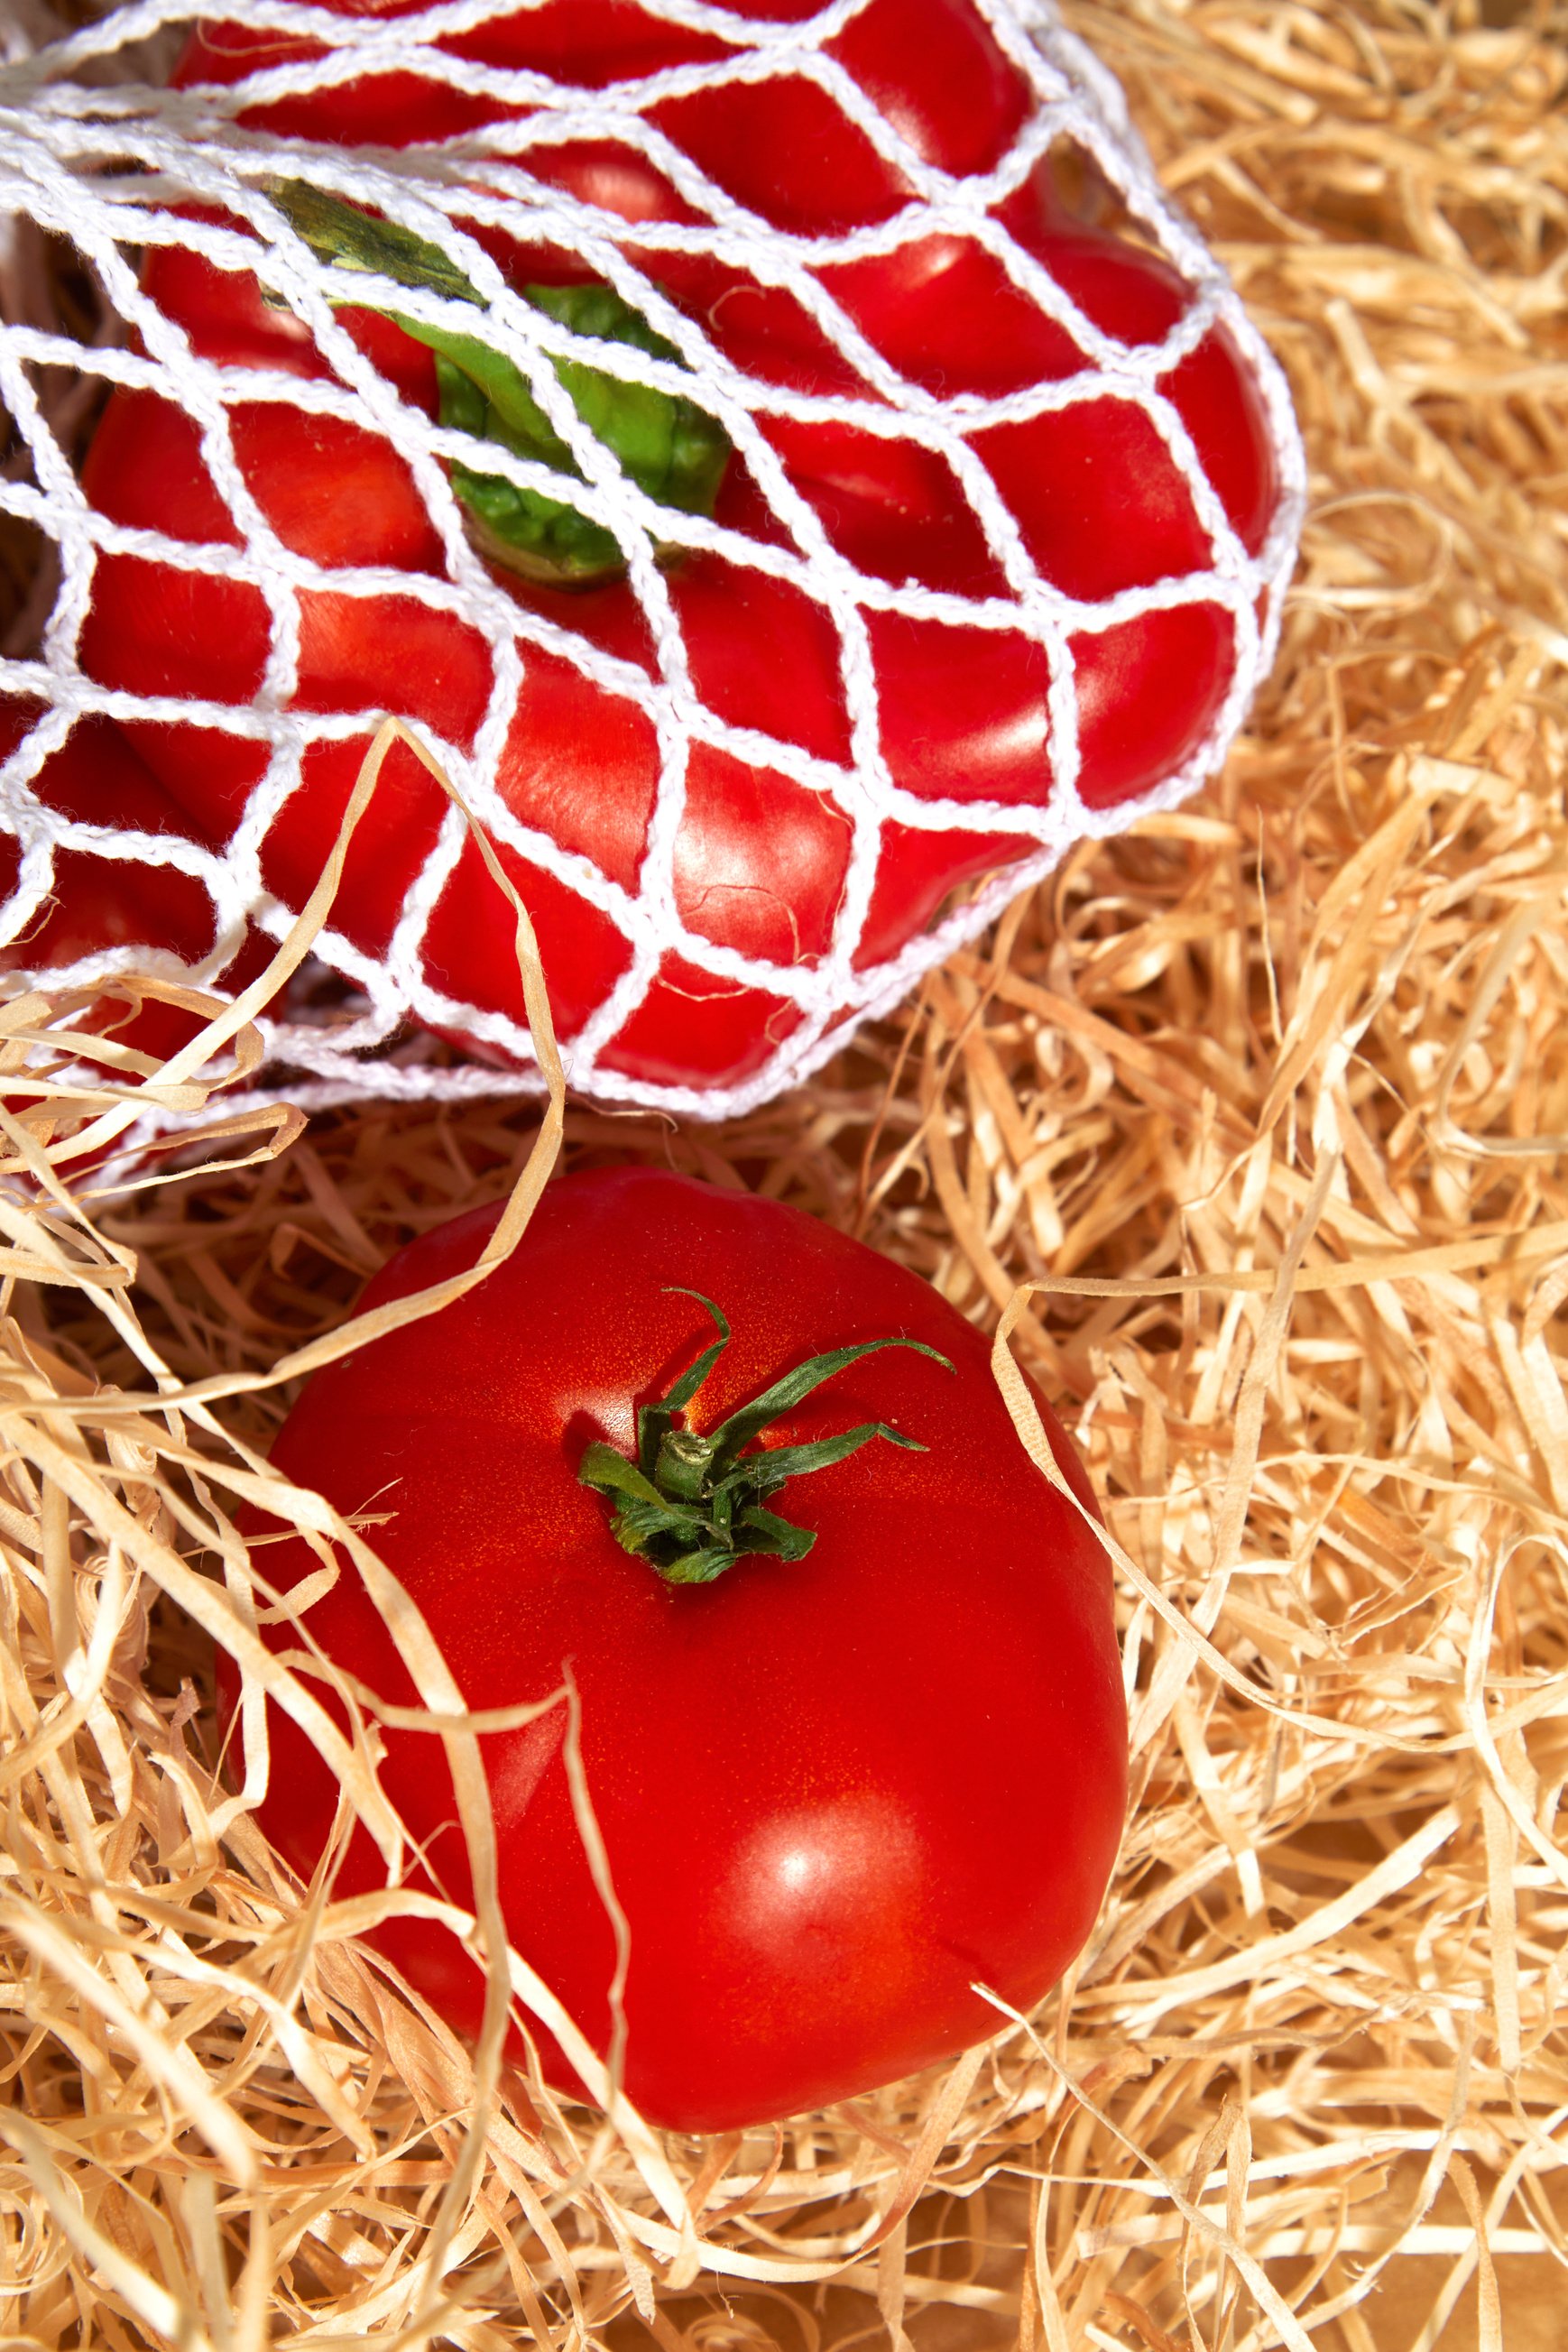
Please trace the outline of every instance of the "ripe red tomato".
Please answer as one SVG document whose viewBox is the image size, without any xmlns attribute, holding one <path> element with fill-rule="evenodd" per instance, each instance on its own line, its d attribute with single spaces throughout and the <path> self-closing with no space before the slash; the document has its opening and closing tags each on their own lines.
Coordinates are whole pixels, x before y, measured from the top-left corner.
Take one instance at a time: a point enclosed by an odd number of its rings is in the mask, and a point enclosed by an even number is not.
<svg viewBox="0 0 1568 2352">
<path fill-rule="evenodd" d="M 158 866 L 97 853 L 96 841 L 121 830 L 154 835 L 183 833 L 182 814 L 110 719 L 90 716 L 78 720 L 60 746 L 42 761 L 31 787 L 45 812 L 82 831 L 56 844 L 45 873 L 49 890 L 17 936 L 0 946 L 0 975 L 26 971 L 47 985 L 49 973 L 98 952 L 151 943 L 195 966 L 214 946 L 214 918 L 205 884 L 173 866 Z M 54 1025 L 54 1049 L 36 1048 L 30 1077 L 66 1060 L 75 1036 L 105 1038 L 160 1064 L 199 1033 L 204 1016 L 189 1008 L 107 980 L 94 1003 L 86 992 Z M 14 1072 L 11 1085 L 0 1088 L 0 1104 L 56 1146 L 92 1119 L 100 1104 L 56 1096 L 48 1107 Z M 16 753 L 44 713 L 44 705 L 18 697 L 0 694 L 0 763 Z M 21 840 L 0 822 L 0 902 L 18 883 L 26 867 Z M 244 985 L 265 963 L 267 941 L 248 939 L 227 973 L 229 986 Z M 89 1047 L 85 1058 L 89 1076 L 106 1084 L 134 1085 L 135 1067 L 95 1063 Z M 58 1159 L 62 1173 L 78 1180 L 113 1154 L 108 1147 Z"/>
<path fill-rule="evenodd" d="M 1089 1525 L 1026 1458 L 994 1383 L 984 1339 L 920 1278 L 797 1211 L 662 1172 L 624 1168 L 551 1185 L 514 1256 L 458 1304 L 316 1374 L 278 1438 L 274 1464 L 344 1510 L 393 1509 L 373 1539 L 420 1606 L 468 1704 L 487 1709 L 543 1697 L 575 1676 L 587 1783 L 630 1934 L 626 2087 L 652 2121 L 691 2131 L 729 2129 L 849 2096 L 955 2052 L 997 2025 L 974 1980 L 1026 2008 L 1048 1990 L 1089 1932 L 1119 1843 L 1126 1786 L 1126 1727 L 1107 1560 Z M 578 1475 L 589 1446 L 635 1452 L 637 1409 L 668 1394 L 715 1337 L 694 1292 L 721 1306 L 734 1334 L 688 1407 L 687 1428 L 705 1433 L 806 1357 L 861 1341 L 896 1339 L 826 1380 L 762 1436 L 765 1451 L 822 1440 L 869 1421 L 895 1429 L 782 1489 L 773 1507 L 816 1539 L 804 1558 L 743 1556 L 710 1583 L 673 1584 L 615 1540 L 608 1503 Z M 498 1832 L 500 1898 L 513 1941 L 603 2052 L 611 2039 L 612 1930 L 584 1857 L 563 1755 L 562 1708 L 481 1742 Z M 451 1782 L 433 1736 L 387 1727 L 383 1782 L 448 1895 L 472 1901 Z M 329 1841 L 339 1789 L 304 1735 L 275 1714 L 265 1829 L 299 1871 L 310 1872 Z M 305 1621 L 330 1657 L 387 1700 L 415 1696 L 379 1616 L 351 1570 Z M 394 1922 L 375 1938 L 389 1958 L 462 2031 L 478 2027 L 483 1979 L 452 1935 L 425 1922 Z M 488 1209 L 451 1222 L 401 1253 L 370 1287 L 366 1305 L 405 1294 L 472 1264 L 495 1220 Z M 320 1565 L 298 1538 L 263 1550 L 258 1566 L 284 1589 Z M 369 1836 L 356 1829 L 339 1891 L 382 1883 Z M 1072 1489 L 1093 1507 L 1084 1472 L 1047 1410 L 1050 1438 Z M 562 2056 L 542 2037 L 546 2072 L 570 2084 Z M 225 1663 L 219 1699 L 231 1716 L 237 1680 Z M 266 1638 L 297 1649 L 289 1624 Z"/>
<path fill-rule="evenodd" d="M 50 890 L 20 940 L 0 949 L 0 969 L 49 970 L 107 949 L 151 942 L 195 962 L 213 945 L 214 924 L 207 892 L 200 881 L 174 868 L 137 864 L 73 842 L 54 850 L 49 872 Z M 110 721 L 91 716 L 77 721 L 59 748 L 42 761 L 32 787 L 39 802 L 58 820 L 110 833 L 116 828 L 153 835 L 184 833 L 181 812 Z M 44 713 L 42 703 L 0 694 L 0 762 L 15 754 Z M 0 826 L 0 901 L 15 887 L 24 865 L 19 839 L 7 824 Z"/>
</svg>

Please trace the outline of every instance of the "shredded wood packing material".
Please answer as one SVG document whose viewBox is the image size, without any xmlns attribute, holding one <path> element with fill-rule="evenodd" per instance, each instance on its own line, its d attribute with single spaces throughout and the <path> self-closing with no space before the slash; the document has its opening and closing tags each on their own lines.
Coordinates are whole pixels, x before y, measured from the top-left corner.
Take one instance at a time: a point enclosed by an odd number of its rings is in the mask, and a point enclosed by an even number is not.
<svg viewBox="0 0 1568 2352">
<path fill-rule="evenodd" d="M 198 1145 L 196 1172 L 97 1200 L 85 1120 L 107 1148 L 126 1081 L 161 1082 L 105 1052 L 96 1097 L 58 1094 L 70 998 L 12 1003 L 0 1043 L 6 1144 L 0 1693 L 0 2334 L 41 2346 L 635 2345 L 725 2352 L 773 2346 L 1179 2352 L 1556 2352 L 1563 2302 L 1568 1586 L 1567 1292 L 1568 328 L 1568 23 L 1560 8 L 1132 4 L 1073 11 L 1287 365 L 1308 437 L 1314 502 L 1274 689 L 1206 796 L 1070 861 L 805 1090 L 710 1129 L 567 1108 L 566 1162 L 639 1154 L 791 1200 L 866 1234 L 1008 1339 L 1075 1426 L 1110 1512 L 1132 1712 L 1134 1801 L 1121 1870 L 1091 1947 L 1058 1993 L 959 2066 L 774 2132 L 690 2144 L 558 2104 L 535 2126 L 353 1939 L 353 1913 L 287 1881 L 247 1822 L 242 1773 L 217 1770 L 207 1711 L 215 1631 L 261 1664 L 231 1515 L 244 1495 L 278 1496 L 262 1458 L 298 1370 L 392 1247 L 464 1204 L 539 1179 L 554 1145 L 533 1114 L 484 1104 L 356 1108 Z M 255 1045 L 243 1029 L 163 1081 L 213 1130 Z M 363 1755 L 343 1773 L 374 1812 Z"/>
</svg>

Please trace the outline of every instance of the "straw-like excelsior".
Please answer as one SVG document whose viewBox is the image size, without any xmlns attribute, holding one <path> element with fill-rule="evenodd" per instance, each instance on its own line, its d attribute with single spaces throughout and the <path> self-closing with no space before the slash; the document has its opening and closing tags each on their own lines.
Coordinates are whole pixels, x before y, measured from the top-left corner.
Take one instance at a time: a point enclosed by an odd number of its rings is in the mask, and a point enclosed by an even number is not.
<svg viewBox="0 0 1568 2352">
<path fill-rule="evenodd" d="M 1109 1508 L 1131 1706 L 1134 1807 L 1111 1898 L 1069 1982 L 960 2065 L 779 2130 L 698 2144 L 558 2102 L 532 2124 L 497 2090 L 496 2040 L 464 2047 L 354 1941 L 355 1907 L 291 1882 L 254 1829 L 241 1750 L 220 1768 L 209 1716 L 214 1639 L 266 1674 L 235 1511 L 259 1497 L 374 1573 L 374 1525 L 348 1529 L 266 1471 L 267 1441 L 317 1342 L 341 1347 L 359 1286 L 397 1244 L 462 1205 L 516 1188 L 506 1246 L 557 1148 L 552 1121 L 487 1107 L 224 1122 L 225 1087 L 255 1058 L 244 1005 L 162 1074 L 104 1044 L 96 1094 L 60 1031 L 81 1006 L 33 995 L 4 1009 L 4 1444 L 0 1491 L 0 2342 L 34 2347 L 635 2346 L 744 2352 L 752 2347 L 1223 2352 L 1546 2352 L 1563 2336 L 1568 1729 L 1568 1432 L 1563 1310 L 1568 1297 L 1568 24 L 1561 8 L 1397 0 L 1121 0 L 1072 12 L 1127 87 L 1171 183 L 1221 247 L 1291 373 L 1310 448 L 1315 507 L 1276 683 L 1237 757 L 1202 802 L 1073 862 L 807 1092 L 716 1131 L 565 1111 L 564 1160 L 648 1157 L 802 1203 L 914 1265 L 1010 1345 L 1062 1404 Z M 194 1170 L 97 1199 L 93 1173 L 145 1086 L 209 1126 Z M 483 1889 L 486 1829 L 472 1735 L 447 1730 Z M 363 1743 L 333 1758 L 351 1799 L 389 1836 Z M 401 1629 L 429 1707 L 448 1705 L 439 1659 L 412 1622 Z M 281 952 L 303 955 L 334 877 Z"/>
</svg>

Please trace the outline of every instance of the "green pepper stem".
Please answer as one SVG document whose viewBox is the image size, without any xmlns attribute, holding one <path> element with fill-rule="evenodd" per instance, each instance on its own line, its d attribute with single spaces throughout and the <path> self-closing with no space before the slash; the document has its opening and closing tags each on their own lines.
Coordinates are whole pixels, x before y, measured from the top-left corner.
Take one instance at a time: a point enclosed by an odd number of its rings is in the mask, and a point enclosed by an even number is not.
<svg viewBox="0 0 1568 2352">
<path fill-rule="evenodd" d="M 729 438 L 716 421 L 686 397 L 632 383 L 575 360 L 552 357 L 551 364 L 578 415 L 631 481 L 661 507 L 711 517 L 730 453 Z M 522 371 L 478 336 L 418 320 L 378 300 L 366 304 L 435 353 L 440 423 L 479 442 L 498 446 L 578 483 L 584 478 L 574 453 L 541 407 Z M 614 533 L 572 503 L 465 463 L 453 460 L 449 476 L 477 544 L 492 559 L 531 578 L 580 586 L 624 572 L 625 553 Z M 271 200 L 306 246 L 327 262 L 484 310 L 478 289 L 439 247 L 298 180 L 274 184 Z M 626 345 L 679 366 L 679 354 L 610 288 L 598 283 L 566 287 L 525 286 L 519 289 L 529 305 L 577 335 Z M 661 560 L 676 551 L 656 541 Z"/>
<path fill-rule="evenodd" d="M 636 1461 L 600 1441 L 586 1447 L 579 1471 L 580 1481 L 601 1494 L 612 1507 L 611 1530 L 624 1549 L 647 1559 L 668 1582 L 709 1582 L 752 1552 L 795 1560 L 811 1549 L 816 1537 L 763 1507 L 789 1478 L 831 1466 L 878 1437 L 907 1450 L 926 1451 L 920 1443 L 881 1422 L 867 1423 L 825 1439 L 749 1453 L 742 1451 L 826 1381 L 868 1355 L 891 1348 L 911 1349 L 953 1371 L 952 1361 L 924 1342 L 900 1337 L 853 1344 L 806 1360 L 707 1433 L 675 1427 L 731 1339 L 731 1327 L 720 1307 L 699 1291 L 677 1290 L 705 1307 L 720 1333 L 663 1398 L 637 1410 Z"/>
</svg>

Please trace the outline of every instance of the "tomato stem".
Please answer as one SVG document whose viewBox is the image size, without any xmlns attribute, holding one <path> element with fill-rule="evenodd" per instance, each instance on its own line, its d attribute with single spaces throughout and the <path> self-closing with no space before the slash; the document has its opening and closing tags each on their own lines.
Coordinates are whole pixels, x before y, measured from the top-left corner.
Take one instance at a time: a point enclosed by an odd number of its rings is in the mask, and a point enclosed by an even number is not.
<svg viewBox="0 0 1568 2352">
<path fill-rule="evenodd" d="M 953 1371 L 952 1360 L 923 1342 L 898 1336 L 834 1349 L 804 1361 L 708 1433 L 676 1425 L 730 1341 L 731 1327 L 721 1309 L 702 1293 L 673 1286 L 669 1294 L 692 1297 L 710 1314 L 719 1334 L 662 1399 L 638 1408 L 636 1461 L 602 1441 L 587 1446 L 578 1477 L 612 1505 L 611 1530 L 624 1549 L 647 1559 L 668 1582 L 710 1582 L 741 1558 L 754 1553 L 798 1560 L 815 1545 L 816 1535 L 765 1508 L 766 1501 L 792 1477 L 828 1467 L 878 1437 L 907 1450 L 925 1451 L 921 1444 L 881 1422 L 866 1423 L 827 1438 L 793 1445 L 742 1451 L 825 1381 L 868 1355 L 890 1348 L 910 1348 Z"/>
<path fill-rule="evenodd" d="M 731 446 L 721 426 L 690 400 L 629 382 L 573 359 L 552 359 L 551 365 L 584 421 L 631 480 L 664 508 L 711 516 Z M 564 500 L 454 460 L 449 475 L 477 544 L 495 560 L 531 577 L 568 584 L 588 584 L 625 571 L 625 553 L 614 533 Z M 538 403 L 521 369 L 476 336 L 414 319 L 377 300 L 366 304 L 435 353 L 441 424 L 549 467 L 572 481 L 584 479 L 577 461 Z M 299 180 L 274 184 L 270 199 L 314 254 L 343 269 L 365 272 L 484 310 L 481 295 L 439 247 Z M 520 289 L 526 302 L 577 335 L 626 345 L 679 365 L 679 353 L 607 285 L 593 283 L 562 287 L 527 285 Z M 660 557 L 676 551 L 655 542 Z"/>
</svg>

